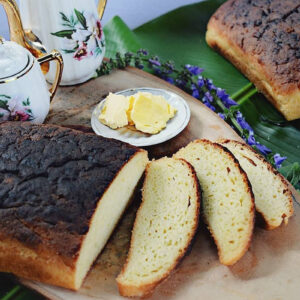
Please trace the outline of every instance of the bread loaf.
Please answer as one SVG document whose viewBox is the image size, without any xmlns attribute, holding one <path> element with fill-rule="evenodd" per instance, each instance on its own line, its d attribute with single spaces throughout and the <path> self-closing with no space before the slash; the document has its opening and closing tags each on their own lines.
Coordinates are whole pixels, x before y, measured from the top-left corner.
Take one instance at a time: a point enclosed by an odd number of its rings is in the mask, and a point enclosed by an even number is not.
<svg viewBox="0 0 300 300">
<path fill-rule="evenodd" d="M 266 223 L 267 229 L 273 229 L 279 227 L 283 221 L 286 225 L 293 212 L 293 203 L 292 194 L 288 187 L 288 184 L 283 176 L 276 170 L 260 155 L 248 145 L 232 140 L 217 141 L 232 152 L 239 162 L 247 174 L 252 186 L 255 197 L 255 205 L 256 209 L 263 217 Z"/>
<path fill-rule="evenodd" d="M 184 159 L 191 163 L 195 170 L 203 192 L 203 212 L 205 220 L 218 248 L 220 263 L 227 265 L 231 265 L 238 261 L 244 254 L 247 250 L 250 244 L 254 223 L 254 198 L 251 187 L 246 174 L 232 154 L 224 147 L 207 140 L 196 140 L 177 152 L 174 157 Z"/>
<path fill-rule="evenodd" d="M 256 86 L 281 113 L 289 120 L 300 118 L 300 11 L 299 0 L 274 0 L 270 1 L 262 0 L 229 0 L 220 7 L 211 18 L 209 22 L 206 37 L 207 42 L 210 46 L 218 51 L 230 61 L 246 76 L 253 82 Z"/>
<path fill-rule="evenodd" d="M 148 161 L 147 152 L 122 142 L 52 125 L 33 125 L 28 123 L 8 122 L 0 125 L 0 255 L 0 272 L 10 272 L 18 276 L 76 290 L 80 287 L 92 264 L 106 243 L 128 203 Z"/>
<path fill-rule="evenodd" d="M 117 279 L 119 290 L 121 295 L 130 297 L 134 296 L 143 297 L 150 294 L 157 285 L 163 280 L 168 277 L 171 271 L 176 267 L 187 251 L 196 232 L 198 224 L 200 201 L 200 193 L 197 178 L 191 165 L 180 159 L 163 158 L 152 162 L 147 166 L 145 180 L 142 195 L 142 203 L 137 213 L 132 234 L 130 248 L 126 263 Z"/>
</svg>

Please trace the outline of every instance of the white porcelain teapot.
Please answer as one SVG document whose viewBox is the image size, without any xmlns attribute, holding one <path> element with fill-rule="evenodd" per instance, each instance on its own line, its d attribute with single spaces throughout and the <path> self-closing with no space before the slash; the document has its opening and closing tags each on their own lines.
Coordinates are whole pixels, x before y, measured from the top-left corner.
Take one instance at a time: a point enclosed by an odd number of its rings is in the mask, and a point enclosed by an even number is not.
<svg viewBox="0 0 300 300">
<path fill-rule="evenodd" d="M 0 122 L 5 121 L 30 121 L 34 123 L 43 123 L 49 111 L 50 103 L 54 96 L 61 78 L 63 67 L 63 62 L 61 54 L 56 50 L 37 59 L 26 49 L 20 45 L 14 42 L 3 40 L 0 36 Z M 53 85 L 49 90 L 44 76 L 40 67 L 41 63 L 49 62 L 55 59 L 57 67 L 55 78 Z"/>
<path fill-rule="evenodd" d="M 97 8 L 94 0 L 20 0 L 20 12 L 25 33 L 28 37 L 28 32 L 34 37 L 39 37 L 46 49 L 58 49 L 62 54 L 64 61 L 64 71 L 62 76 L 61 85 L 71 85 L 81 83 L 86 81 L 94 75 L 97 68 L 101 65 L 105 52 L 105 40 L 100 21 L 106 5 L 106 0 L 100 0 Z M 0 4 L 3 4 L 8 15 L 15 15 L 11 20 L 19 18 L 15 0 L 0 0 Z M 46 76 L 48 81 L 53 82 L 55 78 L 55 71 L 52 65 Z M 11 32 L 16 32 L 15 27 L 20 25 L 10 23 L 10 28 Z M 22 31 L 22 28 L 16 31 Z"/>
</svg>

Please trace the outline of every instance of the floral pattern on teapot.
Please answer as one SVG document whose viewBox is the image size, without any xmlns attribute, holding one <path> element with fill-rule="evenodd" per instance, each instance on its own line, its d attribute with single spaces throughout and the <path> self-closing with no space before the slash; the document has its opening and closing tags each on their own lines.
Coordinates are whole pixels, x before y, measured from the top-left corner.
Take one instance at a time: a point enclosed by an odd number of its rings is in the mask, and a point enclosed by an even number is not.
<svg viewBox="0 0 300 300">
<path fill-rule="evenodd" d="M 63 39 L 63 48 L 60 50 L 67 54 L 73 54 L 73 56 L 76 60 L 80 61 L 83 59 L 93 56 L 97 56 L 101 54 L 105 45 L 102 27 L 100 21 L 93 13 L 87 12 L 81 12 L 74 8 L 74 12 L 68 17 L 62 12 L 60 12 L 62 20 L 63 29 L 61 31 L 50 33 L 55 36 Z"/>
<path fill-rule="evenodd" d="M 32 111 L 30 107 L 31 107 L 30 99 L 25 97 L 17 96 L 0 95 L 0 121 L 30 121 L 34 120 L 34 117 Z"/>
</svg>

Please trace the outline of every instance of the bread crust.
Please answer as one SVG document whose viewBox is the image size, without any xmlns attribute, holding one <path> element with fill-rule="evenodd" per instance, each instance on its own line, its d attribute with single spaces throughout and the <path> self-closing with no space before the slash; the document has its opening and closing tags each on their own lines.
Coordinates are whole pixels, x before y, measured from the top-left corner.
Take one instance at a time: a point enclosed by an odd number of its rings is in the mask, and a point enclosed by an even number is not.
<svg viewBox="0 0 300 300">
<path fill-rule="evenodd" d="M 75 285 L 75 268 L 67 265 L 63 259 L 56 253 L 48 249 L 44 249 L 42 246 L 34 250 L 28 247 L 26 247 L 21 243 L 15 240 L 9 239 L 0 240 L 0 268 L 1 272 L 9 272 L 26 279 L 39 281 L 58 286 L 64 287 L 72 290 L 76 290 Z"/>
<path fill-rule="evenodd" d="M 125 166 L 129 162 L 138 154 L 147 151 L 116 141 L 118 146 L 127 147 L 129 151 L 125 157 L 111 168 L 111 180 L 103 183 L 103 172 L 95 175 L 98 180 L 98 185 L 102 184 L 100 195 L 96 197 L 91 191 L 95 186 L 80 186 L 85 190 L 89 192 L 91 196 L 85 198 L 85 208 L 81 203 L 78 194 L 73 200 L 66 191 L 65 197 L 57 199 L 58 190 L 53 189 L 49 202 L 41 197 L 36 200 L 42 202 L 40 209 L 33 214 L 30 210 L 23 210 L 22 206 L 26 204 L 28 191 L 18 197 L 16 206 L 14 197 L 0 197 L 0 213 L 1 217 L 0 232 L 0 272 L 10 272 L 18 276 L 51 284 L 75 290 L 79 288 L 75 283 L 76 265 L 82 245 L 88 232 L 95 213 L 104 195 L 108 190 L 115 179 Z M 16 142 L 20 148 L 25 141 L 28 148 L 28 138 L 35 142 L 35 148 L 39 142 L 39 138 L 49 137 L 48 144 L 55 135 L 64 136 L 70 136 L 70 140 L 82 136 L 87 140 L 79 156 L 78 161 L 88 159 L 85 157 L 92 149 L 90 142 L 95 144 L 106 141 L 108 147 L 109 141 L 95 135 L 51 125 L 40 125 L 24 124 L 7 122 L 0 125 L 0 132 L 2 136 L 15 132 Z M 0 170 L 0 183 L 0 189 L 15 190 L 18 183 L 13 182 L 14 176 L 8 172 Z M 69 213 L 67 222 L 65 221 L 66 215 L 61 215 L 55 201 L 51 222 L 47 218 L 47 210 L 52 204 L 55 199 L 62 202 L 62 210 L 65 206 Z M 18 156 L 19 149 L 10 152 L 6 146 L 6 158 L 10 155 L 16 160 Z M 101 158 L 94 157 L 95 165 L 100 164 Z M 29 181 L 26 174 L 21 178 L 24 182 Z M 54 153 L 50 153 L 45 160 L 53 157 Z M 9 184 L 13 183 L 11 189 L 4 185 Z M 42 162 L 45 154 L 40 154 Z M 14 163 L 6 163 L 12 168 Z M 81 212 L 82 216 L 78 217 L 77 211 Z M 61 185 L 60 188 L 64 187 L 69 190 L 68 186 Z M 31 203 L 35 210 L 34 199 Z M 109 163 L 113 165 L 113 160 L 109 159 Z"/>
<path fill-rule="evenodd" d="M 288 219 L 292 216 L 294 212 L 293 203 L 293 198 L 292 193 L 289 188 L 289 185 L 287 181 L 282 174 L 279 173 L 263 156 L 258 153 L 250 146 L 245 143 L 233 140 L 224 139 L 222 140 L 218 140 L 217 142 L 225 145 L 228 143 L 233 143 L 238 146 L 245 148 L 250 152 L 259 160 L 265 165 L 267 166 L 268 170 L 279 178 L 284 187 L 284 191 L 289 199 L 289 214 L 285 216 L 282 217 L 282 222 L 284 222 L 286 226 L 288 223 Z M 280 226 L 282 223 L 278 226 L 274 226 L 268 222 L 263 212 L 256 208 L 256 209 L 262 216 L 265 222 L 266 229 L 268 230 L 272 230 Z"/>
<path fill-rule="evenodd" d="M 183 159 L 176 159 L 187 165 L 192 175 L 195 187 L 197 200 L 197 207 L 195 211 L 194 222 L 195 222 L 190 235 L 187 243 L 185 247 L 181 253 L 171 267 L 165 273 L 159 280 L 145 284 L 139 285 L 133 285 L 123 284 L 120 278 L 125 272 L 129 261 L 131 257 L 132 249 L 132 243 L 134 236 L 132 235 L 131 239 L 132 239 L 126 261 L 120 273 L 116 279 L 120 295 L 127 297 L 146 297 L 151 296 L 154 290 L 158 285 L 169 277 L 175 269 L 180 263 L 188 252 L 194 240 L 199 224 L 200 211 L 201 199 L 201 191 L 199 182 L 195 171 L 193 167 L 190 163 Z M 143 206 L 144 200 L 144 190 L 142 190 L 142 202 L 137 212 L 132 232 L 134 231 L 135 226 L 137 226 L 137 218 Z M 144 186 L 147 179 L 147 175 L 150 163 L 146 167 L 145 175 L 145 179 Z"/>
<path fill-rule="evenodd" d="M 295 25 L 293 30 L 288 28 L 286 22 L 292 27 L 298 18 L 292 16 L 300 13 L 299 8 L 293 10 L 293 1 L 288 1 L 287 6 L 290 6 L 293 13 L 288 12 L 280 14 L 280 9 L 283 2 L 280 0 L 273 0 L 270 9 L 266 1 L 259 0 L 260 4 L 256 7 L 251 6 L 246 0 L 229 0 L 219 8 L 211 18 L 207 27 L 206 40 L 209 46 L 216 50 L 235 65 L 245 76 L 249 78 L 274 106 L 284 115 L 287 120 L 293 120 L 300 117 L 300 89 L 299 85 L 300 75 L 300 57 L 297 53 L 300 49 L 299 42 L 294 42 L 294 34 L 300 38 L 300 32 Z M 262 12 L 262 16 L 267 9 L 271 11 L 270 16 L 262 17 L 257 16 Z M 274 15 L 276 15 L 277 20 L 284 19 L 281 24 L 280 21 L 274 22 Z M 287 48 L 287 43 L 292 44 L 291 49 Z M 289 54 L 294 50 L 296 54 Z M 247 7 L 250 11 L 247 15 Z M 286 21 L 290 19 L 290 23 Z M 257 25 L 260 21 L 260 26 Z"/>
</svg>

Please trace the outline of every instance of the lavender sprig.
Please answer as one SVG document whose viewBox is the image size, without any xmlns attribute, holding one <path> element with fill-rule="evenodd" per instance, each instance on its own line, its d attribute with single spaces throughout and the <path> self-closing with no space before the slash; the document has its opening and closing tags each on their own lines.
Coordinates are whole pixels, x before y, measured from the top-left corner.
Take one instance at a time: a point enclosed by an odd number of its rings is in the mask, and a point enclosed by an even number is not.
<svg viewBox="0 0 300 300">
<path fill-rule="evenodd" d="M 123 55 L 117 52 L 115 58 L 103 62 L 101 67 L 97 72 L 97 76 L 108 74 L 114 69 L 122 69 L 128 66 L 134 66 L 140 69 L 147 68 L 157 76 L 170 83 L 175 85 L 201 101 L 202 103 L 215 112 L 224 120 L 232 126 L 248 144 L 263 155 L 271 163 L 277 168 L 281 168 L 282 163 L 287 159 L 279 154 L 272 155 L 272 150 L 256 141 L 254 131 L 239 110 L 240 106 L 228 95 L 224 89 L 219 88 L 214 85 L 212 80 L 205 78 L 201 75 L 204 71 L 202 68 L 188 64 L 178 69 L 177 69 L 172 61 L 162 62 L 158 56 L 149 56 L 148 51 L 141 48 L 136 54 L 128 52 Z"/>
</svg>

